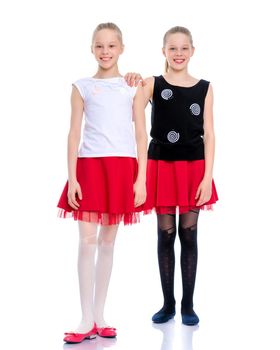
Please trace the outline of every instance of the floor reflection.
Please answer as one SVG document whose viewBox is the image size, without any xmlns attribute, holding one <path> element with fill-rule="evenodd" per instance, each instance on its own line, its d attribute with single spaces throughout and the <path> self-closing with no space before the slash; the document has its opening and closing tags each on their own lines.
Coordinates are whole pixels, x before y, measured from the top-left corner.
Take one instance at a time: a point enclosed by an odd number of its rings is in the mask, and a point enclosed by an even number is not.
<svg viewBox="0 0 280 350">
<path fill-rule="evenodd" d="M 162 324 L 159 324 L 153 323 L 153 328 L 154 328 L 162 332 L 162 341 L 161 345 L 160 350 L 172 350 L 175 337 L 174 338 L 175 332 L 175 323 L 174 319 Z"/>
<path fill-rule="evenodd" d="M 184 350 L 193 350 L 193 346 L 192 342 L 193 340 L 193 333 L 199 329 L 199 327 L 198 325 L 194 326 L 186 326 L 182 324 L 181 327 L 181 349 Z"/>
<path fill-rule="evenodd" d="M 176 350 L 174 344 L 177 348 L 178 342 L 175 343 L 176 336 L 175 335 L 175 325 L 176 323 L 174 319 L 166 323 L 160 324 L 153 324 L 153 328 L 154 328 L 162 332 L 162 340 L 160 350 Z M 180 336 L 181 344 L 180 349 L 185 350 L 193 350 L 192 339 L 193 341 L 193 334 L 198 328 L 198 326 L 189 326 L 181 325 L 180 332 Z"/>
<path fill-rule="evenodd" d="M 97 338 L 90 340 L 84 340 L 83 342 L 76 344 L 69 344 L 65 343 L 63 346 L 63 350 L 68 350 L 72 349 L 79 350 L 103 350 L 111 347 L 115 345 L 116 345 L 117 339 L 115 338 L 106 338 L 98 337 L 97 335 Z"/>
<path fill-rule="evenodd" d="M 129 336 L 125 335 L 125 339 L 120 337 L 119 339 L 115 338 L 104 338 L 97 336 L 97 339 L 86 340 L 78 344 L 63 344 L 63 350 L 105 350 L 110 348 L 113 350 L 143 349 L 147 348 L 155 350 L 193 350 L 193 333 L 200 327 L 196 326 L 186 326 L 173 319 L 163 324 L 158 324 L 152 323 L 146 326 L 151 329 L 147 332 L 149 335 L 139 337 L 131 332 Z M 159 337 L 154 337 L 154 332 L 158 332 Z M 149 345 L 147 347 L 147 340 Z"/>
</svg>

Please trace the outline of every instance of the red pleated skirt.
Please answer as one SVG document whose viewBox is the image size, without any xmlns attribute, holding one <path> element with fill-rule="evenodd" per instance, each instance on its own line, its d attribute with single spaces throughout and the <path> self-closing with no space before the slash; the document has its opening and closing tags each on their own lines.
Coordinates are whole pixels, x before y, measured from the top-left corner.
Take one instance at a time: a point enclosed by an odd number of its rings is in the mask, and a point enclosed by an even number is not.
<svg viewBox="0 0 280 350">
<path fill-rule="evenodd" d="M 203 178 L 205 169 L 205 160 L 200 160 L 188 161 L 184 160 L 180 161 L 175 161 L 153 160 L 149 159 L 147 166 L 147 198 L 144 207 L 144 211 L 147 212 L 155 210 L 157 214 L 173 214 L 177 212 L 181 214 L 193 209 L 212 209 L 212 205 L 218 200 L 218 197 L 214 181 L 212 181 L 212 194 L 210 200 L 202 206 L 197 207 L 195 198 L 198 187 Z"/>
<path fill-rule="evenodd" d="M 67 197 L 68 187 L 68 181 L 66 184 L 57 205 L 60 209 L 58 215 L 63 218 L 72 217 L 76 220 L 86 221 L 99 223 L 103 225 L 113 225 L 122 222 L 126 225 L 139 222 L 140 218 L 140 212 L 143 210 L 143 206 L 134 208 L 134 198 L 133 185 L 136 179 L 138 167 L 136 158 L 127 157 L 100 157 L 98 158 L 78 158 L 77 163 L 77 180 L 81 186 L 82 196 L 82 200 L 77 199 L 80 205 L 79 209 L 75 210 L 69 206 Z"/>
</svg>

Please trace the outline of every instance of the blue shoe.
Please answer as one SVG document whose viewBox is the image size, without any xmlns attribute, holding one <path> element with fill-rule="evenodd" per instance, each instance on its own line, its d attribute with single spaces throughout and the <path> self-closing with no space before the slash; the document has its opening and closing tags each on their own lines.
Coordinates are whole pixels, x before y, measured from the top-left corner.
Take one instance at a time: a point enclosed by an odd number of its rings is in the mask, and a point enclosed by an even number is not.
<svg viewBox="0 0 280 350">
<path fill-rule="evenodd" d="M 155 323 L 163 323 L 167 322 L 175 316 L 175 311 L 172 313 L 168 313 L 162 310 L 159 311 L 153 315 L 152 320 Z"/>
<path fill-rule="evenodd" d="M 182 322 L 184 325 L 191 326 L 197 325 L 199 323 L 199 319 L 195 312 L 194 311 L 190 314 L 182 314 Z"/>
</svg>

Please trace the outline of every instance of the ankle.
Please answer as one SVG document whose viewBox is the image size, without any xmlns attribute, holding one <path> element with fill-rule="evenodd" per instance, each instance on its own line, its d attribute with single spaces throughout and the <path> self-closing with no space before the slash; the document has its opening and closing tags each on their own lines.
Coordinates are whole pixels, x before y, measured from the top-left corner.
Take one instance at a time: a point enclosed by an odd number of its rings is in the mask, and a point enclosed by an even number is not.
<svg viewBox="0 0 280 350">
<path fill-rule="evenodd" d="M 107 327 L 108 325 L 103 318 L 95 318 L 95 322 L 98 328 Z"/>
<path fill-rule="evenodd" d="M 174 301 L 166 303 L 165 302 L 161 310 L 167 313 L 171 313 L 175 312 L 175 299 Z"/>
<path fill-rule="evenodd" d="M 86 333 L 91 330 L 94 326 L 94 321 L 93 319 L 91 320 L 81 320 L 80 324 L 78 326 L 75 331 L 77 333 Z"/>
<path fill-rule="evenodd" d="M 194 303 L 183 303 L 182 301 L 181 306 L 181 314 L 184 315 L 182 314 L 187 314 L 192 315 L 194 313 L 193 304 Z"/>
</svg>

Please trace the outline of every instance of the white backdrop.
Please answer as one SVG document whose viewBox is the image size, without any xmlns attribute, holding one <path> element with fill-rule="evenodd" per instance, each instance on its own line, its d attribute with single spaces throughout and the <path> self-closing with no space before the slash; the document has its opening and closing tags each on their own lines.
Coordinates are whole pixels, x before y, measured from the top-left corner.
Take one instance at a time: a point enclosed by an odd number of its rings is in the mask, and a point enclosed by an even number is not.
<svg viewBox="0 0 280 350">
<path fill-rule="evenodd" d="M 126 49 L 120 60 L 120 72 L 139 71 L 144 77 L 162 74 L 164 61 L 161 51 L 163 33 L 173 25 L 187 26 L 192 31 L 196 52 L 190 64 L 190 71 L 195 77 L 209 79 L 214 87 L 215 103 L 215 125 L 217 145 L 214 175 L 220 199 L 213 212 L 201 214 L 199 228 L 199 264 L 195 300 L 196 308 L 203 322 L 194 338 L 194 349 L 279 349 L 278 329 L 280 308 L 279 265 L 279 161 L 279 24 L 276 0 L 194 1 L 115 1 L 64 0 L 58 1 L 14 1 L 0 4 L 1 63 L 0 67 L 1 117 L 0 135 L 1 149 L 1 257 L 1 342 L 5 349 L 25 348 L 62 349 L 62 331 L 77 324 L 79 316 L 78 286 L 76 272 L 77 226 L 70 220 L 64 221 L 57 218 L 56 205 L 67 176 L 66 161 L 66 141 L 69 123 L 71 83 L 78 78 L 94 74 L 96 67 L 90 48 L 92 31 L 99 22 L 112 21 L 122 28 Z M 140 225 L 121 228 L 117 241 L 114 270 L 108 298 L 107 319 L 124 333 L 136 322 L 145 322 L 162 305 L 156 257 L 155 216 L 144 217 Z M 142 342 L 123 346 L 121 350 L 144 348 Z M 176 290 L 178 305 L 180 298 L 180 274 L 176 273 Z M 119 314 L 127 321 L 122 328 Z M 156 331 L 147 334 L 157 340 Z M 149 112 L 147 108 L 147 123 L 149 127 Z"/>
</svg>

